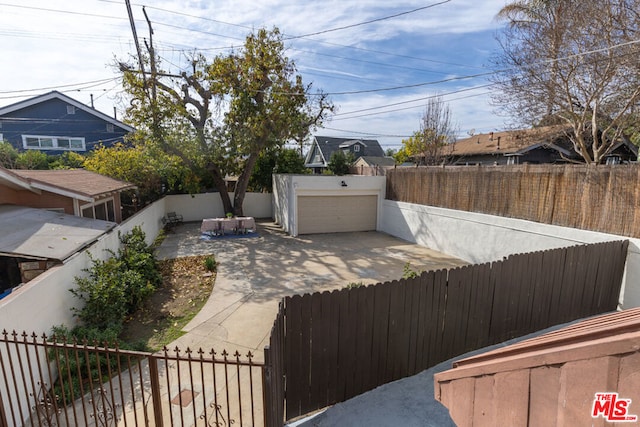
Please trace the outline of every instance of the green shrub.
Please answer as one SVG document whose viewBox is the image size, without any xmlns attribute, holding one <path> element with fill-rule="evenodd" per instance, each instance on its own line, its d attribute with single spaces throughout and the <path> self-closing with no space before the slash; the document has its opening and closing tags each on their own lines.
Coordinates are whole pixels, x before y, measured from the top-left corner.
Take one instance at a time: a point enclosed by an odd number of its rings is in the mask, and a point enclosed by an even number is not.
<svg viewBox="0 0 640 427">
<path fill-rule="evenodd" d="M 208 256 L 204 261 L 204 265 L 207 271 L 215 271 L 217 267 L 217 263 L 215 259 L 212 256 Z"/>
<path fill-rule="evenodd" d="M 344 288 L 349 289 L 356 288 L 365 286 L 365 284 L 361 281 L 359 282 L 351 282 Z"/>
<path fill-rule="evenodd" d="M 417 271 L 412 269 L 411 266 L 410 262 L 405 263 L 405 264 L 403 268 L 403 272 L 402 279 L 411 279 L 419 277 L 422 273 L 422 271 Z"/>
<path fill-rule="evenodd" d="M 72 308 L 75 314 L 86 326 L 104 329 L 120 326 L 127 313 L 127 299 L 126 290 L 122 280 L 125 273 L 122 262 L 112 257 L 106 260 L 92 259 L 92 267 L 86 270 L 89 274 L 85 277 L 75 277 L 76 288 L 71 290 L 74 296 L 80 299 L 83 304 L 81 308 Z"/>
<path fill-rule="evenodd" d="M 92 267 L 86 270 L 88 274 L 86 277 L 75 277 L 77 287 L 70 291 L 83 302 L 82 308 L 74 308 L 75 315 L 80 318 L 87 327 L 93 327 L 102 329 L 121 328 L 126 316 L 136 310 L 141 304 L 156 288 L 161 282 L 162 278 L 152 249 L 146 244 L 144 232 L 139 227 L 135 227 L 131 232 L 119 236 L 122 246 L 117 253 L 110 252 L 112 256 L 106 260 L 92 259 Z"/>
</svg>

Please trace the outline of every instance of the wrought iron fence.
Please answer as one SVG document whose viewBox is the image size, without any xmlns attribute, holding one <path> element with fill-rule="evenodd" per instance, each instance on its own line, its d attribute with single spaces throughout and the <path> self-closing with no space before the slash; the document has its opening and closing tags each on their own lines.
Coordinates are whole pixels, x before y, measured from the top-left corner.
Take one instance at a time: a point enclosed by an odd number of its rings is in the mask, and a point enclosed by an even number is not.
<svg viewBox="0 0 640 427">
<path fill-rule="evenodd" d="M 111 348 L 105 345 L 60 341 L 54 337 L 3 331 L 0 337 L 0 427 L 19 426 L 204 426 L 264 426 L 262 399 L 263 364 L 254 362 L 252 353 L 243 356 L 238 352 L 233 353 L 198 350 L 165 349 L 156 354 Z"/>
</svg>

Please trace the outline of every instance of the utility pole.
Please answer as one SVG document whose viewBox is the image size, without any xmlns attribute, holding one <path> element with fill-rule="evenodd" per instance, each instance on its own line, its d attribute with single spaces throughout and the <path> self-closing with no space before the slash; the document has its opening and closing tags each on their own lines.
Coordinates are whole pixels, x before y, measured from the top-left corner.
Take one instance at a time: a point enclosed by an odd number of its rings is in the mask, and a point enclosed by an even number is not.
<svg viewBox="0 0 640 427">
<path fill-rule="evenodd" d="M 159 141 L 162 137 L 160 131 L 160 126 L 158 114 L 157 93 L 158 77 L 156 59 L 153 43 L 153 31 L 151 22 L 147 14 L 145 7 L 143 5 L 143 12 L 149 28 L 149 42 L 145 41 L 146 48 L 149 54 L 151 71 L 151 100 L 152 122 L 152 132 L 155 139 Z"/>
<path fill-rule="evenodd" d="M 144 63 L 137 35 L 135 24 L 131 7 L 130 0 L 125 0 L 128 15 L 133 36 L 134 41 L 136 48 L 139 61 L 139 64 L 142 75 L 145 90 L 145 92 L 147 88 L 145 71 L 144 70 Z"/>
<path fill-rule="evenodd" d="M 153 45 L 153 31 L 152 27 L 151 22 L 147 14 L 145 7 L 143 5 L 143 13 L 148 24 L 149 30 L 149 43 L 147 43 L 145 39 L 145 45 L 149 54 L 150 59 L 151 75 L 152 82 L 151 83 L 151 88 L 152 92 L 151 99 L 154 106 L 157 99 L 157 87 L 156 85 L 157 73 L 154 48 Z M 144 76 L 144 70 L 143 73 Z"/>
</svg>

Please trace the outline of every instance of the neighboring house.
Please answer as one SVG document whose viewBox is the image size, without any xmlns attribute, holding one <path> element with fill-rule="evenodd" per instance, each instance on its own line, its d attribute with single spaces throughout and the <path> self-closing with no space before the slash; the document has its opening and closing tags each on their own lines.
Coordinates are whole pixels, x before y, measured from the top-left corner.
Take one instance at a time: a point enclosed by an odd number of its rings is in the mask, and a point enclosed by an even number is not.
<svg viewBox="0 0 640 427">
<path fill-rule="evenodd" d="M 384 152 L 377 140 L 372 140 L 315 136 L 312 146 L 305 159 L 305 166 L 309 168 L 313 169 L 314 173 L 321 173 L 326 169 L 332 154 L 339 149 L 346 153 L 352 153 L 354 160 L 358 160 L 362 156 L 384 157 Z"/>
<path fill-rule="evenodd" d="M 496 132 L 475 135 L 458 141 L 446 147 L 446 154 L 450 160 L 446 163 L 458 165 L 468 165 L 483 164 L 487 165 L 516 164 L 566 163 L 583 161 L 581 157 L 574 149 L 567 136 L 567 128 L 563 126 L 548 126 L 523 130 Z M 608 164 L 614 164 L 637 160 L 638 148 L 626 140 L 616 145 L 605 161 Z"/>
<path fill-rule="evenodd" d="M 395 166 L 395 161 L 392 157 L 362 156 L 355 161 L 353 166 L 358 167 L 391 167 Z"/>
<path fill-rule="evenodd" d="M 98 145 L 110 146 L 118 142 L 123 142 L 126 135 L 135 129 L 95 109 L 81 103 L 57 91 L 47 93 L 0 108 L 0 140 L 9 141 L 17 150 L 39 150 L 51 154 L 59 154 L 66 151 L 71 151 L 82 153 L 90 151 Z"/>
<path fill-rule="evenodd" d="M 640 415 L 640 312 L 640 307 L 590 318 L 544 335 L 454 362 L 452 369 L 435 375 L 435 398 L 449 409 L 452 418 L 458 426 L 516 425 L 563 426 L 609 425 L 604 422 L 631 421 Z"/>
<path fill-rule="evenodd" d="M 81 169 L 63 170 L 11 170 L 0 168 L 0 204 L 8 204 L 49 210 L 87 218 L 92 218 L 119 223 L 122 219 L 120 193 L 126 190 L 134 189 L 135 185 Z"/>
</svg>

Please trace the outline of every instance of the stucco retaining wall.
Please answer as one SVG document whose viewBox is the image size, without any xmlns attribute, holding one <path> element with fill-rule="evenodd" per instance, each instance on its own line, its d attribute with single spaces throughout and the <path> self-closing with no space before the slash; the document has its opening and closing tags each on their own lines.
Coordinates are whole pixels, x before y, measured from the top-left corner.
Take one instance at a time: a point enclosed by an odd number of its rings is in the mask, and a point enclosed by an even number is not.
<svg viewBox="0 0 640 427">
<path fill-rule="evenodd" d="M 199 221 L 205 218 L 225 217 L 225 213 L 219 193 L 203 193 L 192 195 L 172 195 L 165 197 L 166 203 L 166 212 L 175 212 L 183 216 L 185 221 Z M 252 193 L 246 192 L 243 204 L 243 210 L 245 215 L 257 218 L 272 218 L 272 197 L 270 193 Z M 233 201 L 234 193 L 230 193 L 231 200 Z"/>
<path fill-rule="evenodd" d="M 400 238 L 449 254 L 473 263 L 483 263 L 501 259 L 511 254 L 545 250 L 579 244 L 628 239 L 630 243 L 620 299 L 620 308 L 640 307 L 640 239 L 538 223 L 522 220 L 394 201 L 384 199 L 381 217 L 382 222 L 379 230 Z"/>
</svg>

